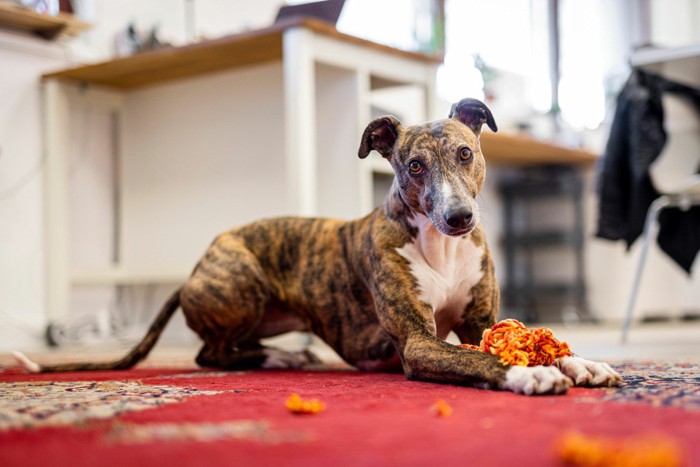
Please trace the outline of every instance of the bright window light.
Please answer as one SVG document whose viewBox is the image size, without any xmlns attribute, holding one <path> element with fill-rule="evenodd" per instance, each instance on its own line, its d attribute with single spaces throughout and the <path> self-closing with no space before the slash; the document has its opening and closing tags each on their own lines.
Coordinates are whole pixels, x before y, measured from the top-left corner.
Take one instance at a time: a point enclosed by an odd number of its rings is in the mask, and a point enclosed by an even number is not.
<svg viewBox="0 0 700 467">
<path fill-rule="evenodd" d="M 562 118 L 575 128 L 581 129 L 586 128 L 593 129 L 598 127 L 605 117 L 605 103 L 603 63 L 603 46 L 601 39 L 602 21 L 603 13 L 600 0 L 565 0 L 560 3 L 560 35 L 561 55 L 560 64 L 561 76 L 559 86 L 559 99 Z"/>
<path fill-rule="evenodd" d="M 475 55 L 479 56 L 486 65 L 510 76 L 521 84 L 517 88 L 509 87 L 500 90 L 504 95 L 511 91 L 515 96 L 504 96 L 520 119 L 533 112 L 545 113 L 551 110 L 551 102 L 548 4 L 547 0 L 446 0 L 445 37 L 445 64 L 438 70 L 437 84 L 439 96 L 450 103 L 467 96 L 484 99 L 484 84 L 481 73 L 475 66 Z M 603 120 L 605 113 L 604 68 L 601 30 L 604 26 L 602 0 L 560 0 L 560 65 L 559 106 L 562 118 L 574 128 L 597 128 Z M 337 28 L 344 32 L 406 50 L 416 50 L 419 46 L 417 12 L 428 8 L 432 0 L 347 0 Z M 287 0 L 287 3 L 302 3 L 306 0 Z"/>
</svg>

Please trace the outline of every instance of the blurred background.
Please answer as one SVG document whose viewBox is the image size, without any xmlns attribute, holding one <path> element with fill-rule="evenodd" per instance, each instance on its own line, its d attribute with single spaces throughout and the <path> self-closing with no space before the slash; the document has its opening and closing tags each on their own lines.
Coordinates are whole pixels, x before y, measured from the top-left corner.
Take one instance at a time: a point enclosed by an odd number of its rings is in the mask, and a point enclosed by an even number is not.
<svg viewBox="0 0 700 467">
<path fill-rule="evenodd" d="M 141 335 L 167 295 L 185 278 L 212 237 L 229 227 L 269 215 L 304 214 L 354 218 L 379 205 L 392 177 L 377 154 L 361 162 L 354 156 L 363 126 L 375 116 L 391 112 L 407 124 L 446 117 L 451 103 L 468 96 L 487 101 L 499 125 L 498 140 L 484 139 L 483 149 L 488 165 L 487 184 L 480 201 L 503 297 L 501 318 L 515 317 L 530 323 L 619 327 L 627 312 L 642 244 L 596 238 L 600 213 L 599 180 L 619 94 L 635 70 L 648 71 L 693 89 L 700 87 L 700 0 L 345 0 L 336 23 L 340 42 L 355 37 L 410 53 L 417 62 L 431 64 L 428 88 L 405 83 L 369 84 L 368 112 L 356 110 L 366 99 L 355 94 L 363 68 L 344 69 L 318 64 L 309 85 L 315 87 L 316 113 L 325 123 L 316 127 L 318 165 L 313 189 L 300 205 L 288 200 L 285 148 L 297 127 L 282 118 L 290 104 L 287 63 L 257 63 L 183 80 L 101 93 L 100 85 L 78 84 L 64 113 L 55 114 L 47 103 L 46 73 L 124 59 L 135 77 L 154 51 L 206 45 L 232 35 L 243 37 L 273 27 L 283 4 L 278 0 L 60 0 L 0 0 L 0 350 L 113 341 L 130 342 Z M 700 279 L 697 266 L 688 273 L 652 242 L 636 296 L 635 319 L 690 324 L 700 316 Z M 662 153 L 649 170 L 658 191 L 700 168 L 699 98 L 687 92 L 662 95 L 663 124 L 669 136 Z M 489 158 L 489 150 L 508 153 L 508 143 L 525 148 L 534 140 L 561 157 L 538 162 Z M 62 128 L 65 165 L 57 169 L 51 165 L 52 128 Z M 166 342 L 196 343 L 180 315 L 165 337 Z M 63 290 L 67 306 L 53 311 L 55 290 Z M 53 269 L 52 261 L 65 253 L 64 268 Z M 253 130 L 235 133 L 251 121 L 257 122 Z M 64 175 L 55 180 L 46 174 L 55 169 Z M 338 150 L 328 141 L 337 137 L 342 145 Z M 67 251 L 57 253 L 54 248 L 63 241 Z M 695 244 L 700 231 L 689 235 Z"/>
</svg>

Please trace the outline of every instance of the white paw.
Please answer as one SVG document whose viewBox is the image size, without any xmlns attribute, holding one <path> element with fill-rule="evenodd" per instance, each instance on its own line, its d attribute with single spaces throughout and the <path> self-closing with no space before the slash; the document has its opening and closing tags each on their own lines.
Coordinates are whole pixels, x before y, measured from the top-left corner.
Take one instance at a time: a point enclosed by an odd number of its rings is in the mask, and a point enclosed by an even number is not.
<svg viewBox="0 0 700 467">
<path fill-rule="evenodd" d="M 269 348 L 264 350 L 263 352 L 266 358 L 262 365 L 262 368 L 267 369 L 298 369 L 310 363 L 315 363 L 319 360 L 309 352 L 292 352 Z"/>
<path fill-rule="evenodd" d="M 573 356 L 575 357 L 563 357 L 556 360 L 555 364 L 563 373 L 571 378 L 577 386 L 604 387 L 610 387 L 619 385 L 622 381 L 622 377 L 606 363 L 602 362 L 596 362 Z"/>
<path fill-rule="evenodd" d="M 513 366 L 506 372 L 506 379 L 501 388 L 517 393 L 529 395 L 550 393 L 557 394 L 566 392 L 573 382 L 569 377 L 565 375 L 557 368 L 553 366 L 537 366 L 533 367 Z"/>
</svg>

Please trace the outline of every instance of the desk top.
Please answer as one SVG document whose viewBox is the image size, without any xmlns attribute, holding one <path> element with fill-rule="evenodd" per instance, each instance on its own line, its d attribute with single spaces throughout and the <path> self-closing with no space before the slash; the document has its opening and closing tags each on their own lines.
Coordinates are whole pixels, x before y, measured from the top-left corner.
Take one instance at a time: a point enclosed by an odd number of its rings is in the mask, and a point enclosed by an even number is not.
<svg viewBox="0 0 700 467">
<path fill-rule="evenodd" d="M 282 59 L 283 49 L 283 33 L 290 28 L 304 28 L 321 35 L 338 39 L 382 52 L 426 63 L 442 63 L 442 57 L 405 51 L 339 32 L 332 24 L 312 18 L 298 17 L 279 22 L 269 27 L 177 47 L 167 47 L 95 64 L 64 70 L 43 75 L 44 79 L 59 78 L 109 86 L 121 89 L 129 89 L 192 76 Z"/>
<path fill-rule="evenodd" d="M 568 148 L 535 139 L 524 135 L 504 133 L 493 133 L 485 129 L 481 135 L 481 145 L 487 164 L 491 163 L 500 165 L 521 166 L 544 164 L 582 165 L 591 165 L 599 158 L 596 154 L 582 149 Z"/>
<path fill-rule="evenodd" d="M 263 29 L 254 30 L 178 47 L 168 47 L 108 61 L 64 70 L 43 75 L 44 79 L 63 79 L 87 83 L 103 85 L 125 90 L 213 72 L 283 59 L 283 34 L 287 29 L 300 27 L 308 29 L 318 34 L 331 37 L 396 56 L 407 58 L 421 62 L 436 64 L 442 62 L 442 57 L 404 51 L 339 32 L 334 26 L 326 22 L 310 18 L 291 18 Z M 591 164 L 597 159 L 597 155 L 582 150 L 565 148 L 520 135 L 483 131 L 482 144 L 487 160 L 495 164 L 514 165 L 553 164 Z"/>
</svg>

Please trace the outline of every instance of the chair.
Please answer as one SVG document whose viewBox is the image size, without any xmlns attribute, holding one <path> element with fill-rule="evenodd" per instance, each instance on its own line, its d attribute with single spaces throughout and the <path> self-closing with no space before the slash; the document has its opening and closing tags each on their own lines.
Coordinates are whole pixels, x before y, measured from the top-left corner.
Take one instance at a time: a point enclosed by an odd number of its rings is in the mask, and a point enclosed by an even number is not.
<svg viewBox="0 0 700 467">
<path fill-rule="evenodd" d="M 663 193 L 652 203 L 647 213 L 642 238 L 642 245 L 637 268 L 635 273 L 632 290 L 623 324 L 621 342 L 626 343 L 635 307 L 643 270 L 659 213 L 665 208 L 676 207 L 686 210 L 692 206 L 700 205 L 700 174 L 684 179 L 679 182 L 658 184 L 656 179 L 659 178 L 659 171 L 652 171 L 652 176 L 658 189 Z M 694 159 L 686 158 L 683 164 L 687 170 Z M 677 151 L 667 150 L 660 157 L 668 159 L 667 153 L 681 154 Z"/>
</svg>

